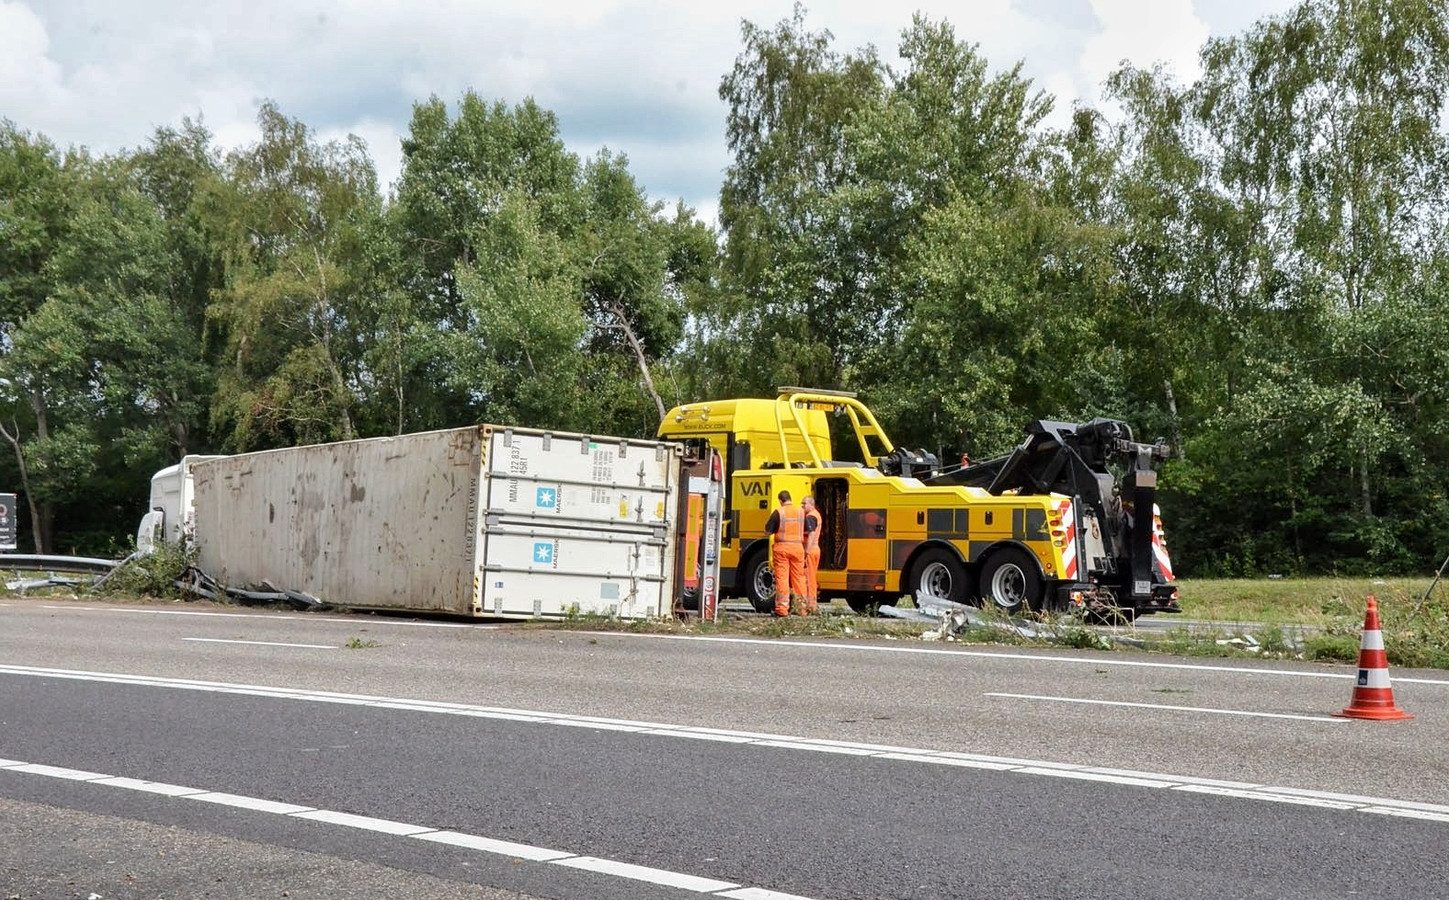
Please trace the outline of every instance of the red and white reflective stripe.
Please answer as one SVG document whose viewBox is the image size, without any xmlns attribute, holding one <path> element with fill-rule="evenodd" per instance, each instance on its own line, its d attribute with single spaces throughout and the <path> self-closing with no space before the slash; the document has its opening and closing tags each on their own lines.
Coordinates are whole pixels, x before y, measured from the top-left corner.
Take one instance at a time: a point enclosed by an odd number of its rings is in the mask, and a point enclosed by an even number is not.
<svg viewBox="0 0 1449 900">
<path fill-rule="evenodd" d="M 1153 512 L 1152 545 L 1155 562 L 1162 574 L 1165 581 L 1170 582 L 1175 580 L 1172 570 L 1172 566 L 1165 542 L 1165 537 L 1160 515 L 1160 508 L 1154 503 Z"/>
<path fill-rule="evenodd" d="M 1064 535 L 1062 575 L 1064 580 L 1074 580 L 1077 576 L 1078 563 L 1077 554 L 1076 527 L 1073 501 L 1068 500 L 1061 503 L 1059 507 L 1061 513 Z"/>
</svg>

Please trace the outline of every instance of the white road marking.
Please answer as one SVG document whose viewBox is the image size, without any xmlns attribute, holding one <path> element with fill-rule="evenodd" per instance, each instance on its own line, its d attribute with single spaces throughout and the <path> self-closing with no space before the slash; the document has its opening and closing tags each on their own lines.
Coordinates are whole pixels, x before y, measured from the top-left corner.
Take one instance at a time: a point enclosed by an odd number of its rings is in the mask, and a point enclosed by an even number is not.
<svg viewBox="0 0 1449 900">
<path fill-rule="evenodd" d="M 1277 792 L 1271 789 L 1249 790 L 1241 790 L 1192 784 L 1172 786 L 1171 790 L 1245 799 L 1283 803 L 1341 810 L 1362 810 L 1370 808 L 1355 804 L 1311 797 L 1293 795 Z"/>
<path fill-rule="evenodd" d="M 330 825 L 433 842 L 514 859 L 521 859 L 593 872 L 630 880 L 740 900 L 813 900 L 810 898 L 740 885 L 732 882 L 613 860 L 452 831 L 440 830 L 427 826 L 336 811 L 317 809 L 268 799 L 153 782 L 15 760 L 0 760 L 0 770 L 60 779 L 86 781 L 114 788 L 160 794 L 175 799 L 197 800 L 286 817 L 320 822 Z"/>
<path fill-rule="evenodd" d="M 1212 708 L 1208 708 L 1093 699 L 1007 693 L 985 693 L 984 696 L 1005 698 L 1106 706 L 1207 713 L 1212 714 L 1339 723 L 1349 720 L 1325 716 L 1317 716 Z"/>
<path fill-rule="evenodd" d="M 566 852 L 450 831 L 436 831 L 414 835 L 420 839 L 501 855 L 534 861 L 545 862 L 572 856 Z"/>
<path fill-rule="evenodd" d="M 233 639 L 219 639 L 188 637 L 182 641 L 231 644 L 254 645 L 314 649 L 339 649 L 333 645 L 323 645 L 291 643 L 260 641 Z"/>
<path fill-rule="evenodd" d="M 104 784 L 144 792 L 161 794 L 167 796 L 185 796 L 191 794 L 207 793 L 201 790 L 187 787 L 132 778 L 117 777 L 98 779 L 95 783 Z"/>
<path fill-rule="evenodd" d="M 881 745 L 628 720 L 611 720 L 600 717 L 474 706 L 449 702 L 411 700 L 229 683 L 7 665 L 0 665 L 0 676 L 5 674 L 155 687 L 466 716 L 538 724 L 618 725 L 639 728 L 642 734 L 788 749 L 845 753 L 887 761 L 995 770 L 1015 774 L 1044 774 L 1145 787 L 1354 810 L 1409 810 L 1449 817 L 1449 806 L 1436 804 L 1225 781 L 1182 775 L 1154 773 L 1040 760 L 1010 758 L 922 748 L 888 748 Z M 71 770 L 55 776 L 90 781 L 108 776 Z M 0 769 L 22 770 L 28 764 L 0 759 Z M 209 799 L 215 795 L 199 794 L 185 799 Z"/>
<path fill-rule="evenodd" d="M 600 637 L 708 642 L 750 645 L 786 650 L 798 648 L 824 649 L 840 652 L 899 653 L 922 655 L 1021 660 L 1038 662 L 1180 670 L 1271 676 L 1340 679 L 1353 679 L 1357 677 L 1357 669 L 1347 672 L 1325 672 L 1233 666 L 1227 666 L 1043 654 L 961 650 L 842 641 L 832 642 L 758 639 L 717 636 L 652 634 L 627 632 L 578 632 Z M 1449 686 L 1449 679 L 1435 679 L 1393 676 L 1393 682 Z"/>
<path fill-rule="evenodd" d="M 1151 788 L 1165 788 L 1175 786 L 1175 782 L 1151 779 L 1141 777 L 1106 774 L 1085 769 L 1071 770 L 1033 766 L 1019 768 L 1014 771 L 1023 774 L 1034 774 L 1047 776 Z"/>
<path fill-rule="evenodd" d="M 358 829 L 402 836 L 411 836 L 438 830 L 436 829 L 377 818 L 327 810 L 314 810 L 306 812 L 297 812 L 295 818 L 314 820 Z"/>
<path fill-rule="evenodd" d="M 575 856 L 551 861 L 556 865 L 596 872 L 701 893 L 711 893 L 739 887 L 736 883 L 722 881 L 593 857 Z"/>
<path fill-rule="evenodd" d="M 1386 815 L 1419 819 L 1431 821 L 1449 822 L 1449 812 L 1443 813 L 1436 813 L 1418 810 L 1377 807 L 1367 807 L 1362 809 L 1363 812 Z"/>
<path fill-rule="evenodd" d="M 83 611 L 133 614 L 256 619 L 262 621 L 302 621 L 344 624 L 356 626 L 393 626 L 486 630 L 498 630 L 505 626 L 493 624 L 418 621 L 328 616 L 319 614 L 295 615 L 264 613 L 233 613 L 192 610 L 161 610 L 118 607 L 96 607 L 69 605 L 41 605 L 42 609 L 69 611 Z"/>
<path fill-rule="evenodd" d="M 70 780 L 89 781 L 108 777 L 102 774 L 39 764 L 22 764 L 11 767 L 15 770 L 38 775 Z"/>
<path fill-rule="evenodd" d="M 185 794 L 181 799 L 194 800 L 256 811 L 282 815 L 290 815 L 311 811 L 311 807 L 297 805 L 221 792 L 209 792 Z"/>
</svg>

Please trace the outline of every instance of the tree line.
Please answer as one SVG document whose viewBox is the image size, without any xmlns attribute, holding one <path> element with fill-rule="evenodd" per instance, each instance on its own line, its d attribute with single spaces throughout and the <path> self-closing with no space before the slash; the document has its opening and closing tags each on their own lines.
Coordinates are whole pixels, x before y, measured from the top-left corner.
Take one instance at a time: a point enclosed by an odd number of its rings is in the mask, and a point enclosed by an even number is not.
<svg viewBox="0 0 1449 900">
<path fill-rule="evenodd" d="M 733 396 L 772 396 L 778 384 L 857 390 L 901 444 L 980 459 L 1008 451 L 1030 419 L 1124 418 L 1142 439 L 1165 436 L 1175 449 L 1163 475 L 1162 507 L 1176 564 L 1186 574 L 1425 571 L 1449 548 L 1449 306 L 1442 298 L 1449 283 L 1449 9 L 1431 0 L 1306 0 L 1292 10 L 1201 48 L 1202 76 L 1184 84 L 1162 69 L 1122 68 L 1109 78 L 1105 108 L 1078 107 L 1052 127 L 1052 100 L 1016 67 L 996 69 L 948 22 L 915 17 L 901 31 L 898 66 L 806 27 L 803 7 L 772 27 L 743 22 L 737 61 L 719 82 L 730 154 L 715 227 L 684 205 L 652 200 L 617 152 L 581 158 L 565 148 L 556 117 L 530 100 L 509 106 L 469 91 L 451 105 L 436 96 L 413 106 L 398 183 L 385 193 L 361 141 L 326 142 L 272 103 L 261 104 L 255 144 L 224 151 L 197 121 L 159 129 L 138 149 L 103 156 L 0 123 L 0 449 L 0 481 L 21 495 L 23 536 L 39 552 L 116 552 L 141 514 L 151 473 L 190 452 L 233 452 L 486 422 L 646 436 L 673 403 Z"/>
</svg>

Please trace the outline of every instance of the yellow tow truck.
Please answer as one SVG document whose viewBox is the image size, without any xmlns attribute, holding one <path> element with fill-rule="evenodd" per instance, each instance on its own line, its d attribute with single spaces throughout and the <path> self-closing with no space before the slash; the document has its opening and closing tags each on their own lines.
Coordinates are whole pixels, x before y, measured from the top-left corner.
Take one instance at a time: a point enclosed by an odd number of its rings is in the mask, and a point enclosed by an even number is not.
<svg viewBox="0 0 1449 900">
<path fill-rule="evenodd" d="M 720 565 L 722 593 L 748 598 L 758 611 L 772 608 L 774 587 L 765 525 L 780 490 L 814 497 L 823 521 L 819 578 L 822 599 L 840 597 L 859 612 L 920 592 L 961 603 L 989 602 L 1003 610 L 1063 611 L 1074 606 L 1126 614 L 1176 610 L 1177 594 L 1152 497 L 1156 474 L 1150 463 L 1167 455 L 1165 445 L 1134 444 L 1124 423 L 1101 419 L 1082 425 L 1038 421 L 1012 455 L 973 466 L 944 469 L 933 454 L 895 447 L 867 406 L 850 393 L 787 387 L 774 399 L 731 399 L 680 405 L 667 413 L 657 434 L 702 449 L 711 446 L 724 458 L 727 487 Z M 848 422 L 860 458 L 836 460 L 831 434 L 831 420 Z M 1119 488 L 1106 463 L 1126 458 L 1133 467 Z M 1133 529 L 1133 508 L 1154 510 L 1142 528 Z"/>
</svg>

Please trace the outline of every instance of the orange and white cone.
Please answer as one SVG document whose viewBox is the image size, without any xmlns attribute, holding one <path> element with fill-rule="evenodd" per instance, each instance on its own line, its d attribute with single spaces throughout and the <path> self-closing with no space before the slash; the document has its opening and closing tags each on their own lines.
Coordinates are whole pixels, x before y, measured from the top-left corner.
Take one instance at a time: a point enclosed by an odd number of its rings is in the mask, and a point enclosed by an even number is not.
<svg viewBox="0 0 1449 900">
<path fill-rule="evenodd" d="M 1387 659 L 1380 627 L 1376 599 L 1370 594 L 1367 603 L 1367 608 L 1361 643 L 1358 675 L 1349 706 L 1333 716 L 1379 720 L 1397 720 L 1414 718 L 1395 705 L 1389 677 Z"/>
</svg>

